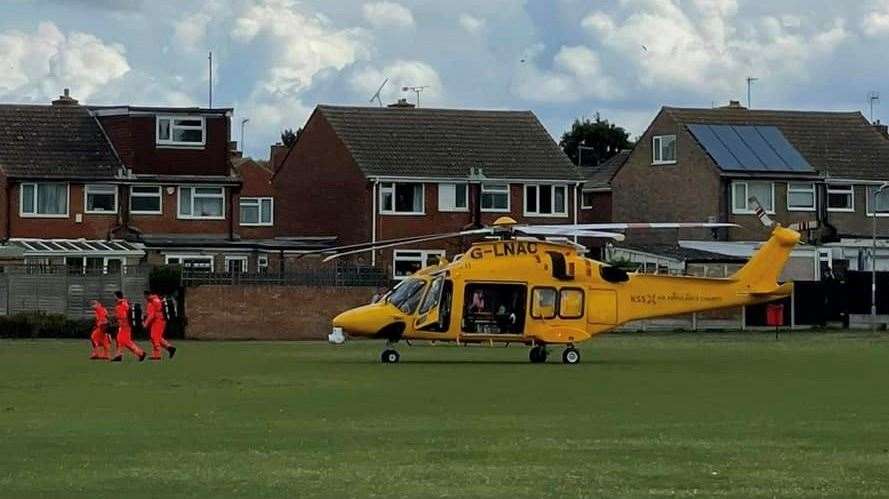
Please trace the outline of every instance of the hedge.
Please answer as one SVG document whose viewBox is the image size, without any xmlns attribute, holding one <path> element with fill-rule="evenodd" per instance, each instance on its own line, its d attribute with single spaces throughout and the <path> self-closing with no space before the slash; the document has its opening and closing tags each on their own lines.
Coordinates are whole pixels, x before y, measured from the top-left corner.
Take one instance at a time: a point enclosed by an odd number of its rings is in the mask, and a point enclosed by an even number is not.
<svg viewBox="0 0 889 499">
<path fill-rule="evenodd" d="M 0 316 L 0 338 L 88 338 L 92 328 L 92 321 L 70 319 L 63 315 L 57 314 L 48 314 L 41 312 L 25 312 L 7 316 Z"/>
</svg>

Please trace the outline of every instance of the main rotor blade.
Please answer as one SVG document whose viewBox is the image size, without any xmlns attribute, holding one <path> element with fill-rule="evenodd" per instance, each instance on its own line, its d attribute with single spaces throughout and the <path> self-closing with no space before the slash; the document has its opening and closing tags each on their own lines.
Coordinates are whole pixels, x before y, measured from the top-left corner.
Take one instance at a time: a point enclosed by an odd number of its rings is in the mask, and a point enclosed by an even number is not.
<svg viewBox="0 0 889 499">
<path fill-rule="evenodd" d="M 307 251 L 300 253 L 297 257 L 320 254 L 331 253 L 339 253 L 345 251 L 367 248 L 372 248 L 379 245 L 406 243 L 410 243 L 430 237 L 441 235 L 445 235 L 449 237 L 459 237 L 453 235 L 462 233 L 444 233 L 442 234 L 429 234 L 384 240 L 380 240 L 375 242 L 366 242 L 332 247 L 321 249 Z M 489 231 L 488 228 L 483 230 Z"/>
<path fill-rule="evenodd" d="M 537 228 L 572 228 L 578 230 L 619 230 L 642 229 L 656 230 L 665 229 L 702 228 L 716 228 L 739 227 L 737 224 L 725 223 L 696 223 L 671 222 L 667 223 L 606 223 L 582 224 L 531 225 L 524 226 L 516 224 L 515 229 L 523 231 L 530 227 Z"/>
<path fill-rule="evenodd" d="M 531 226 L 517 229 L 518 233 L 533 235 L 571 236 L 612 239 L 618 241 L 623 241 L 626 237 L 622 234 L 610 232 L 577 229 L 576 226 L 566 226 L 562 227 L 556 226 L 539 227 L 535 226 Z"/>
<path fill-rule="evenodd" d="M 492 233 L 492 229 L 483 228 L 457 232 L 417 237 L 406 240 L 395 240 L 383 241 L 367 245 L 363 247 L 340 252 L 326 257 L 322 262 L 327 262 L 341 257 L 373 250 L 386 248 L 404 245 L 459 237 L 473 235 L 480 235 Z M 332 248 L 325 251 L 329 252 L 336 249 Z"/>
</svg>

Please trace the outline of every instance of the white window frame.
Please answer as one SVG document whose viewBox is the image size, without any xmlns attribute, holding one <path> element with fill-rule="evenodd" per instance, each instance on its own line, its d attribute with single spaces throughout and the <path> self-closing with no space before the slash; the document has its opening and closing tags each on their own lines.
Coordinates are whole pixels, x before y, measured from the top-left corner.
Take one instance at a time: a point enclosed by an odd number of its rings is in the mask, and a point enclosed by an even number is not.
<svg viewBox="0 0 889 499">
<path fill-rule="evenodd" d="M 827 184 L 827 197 L 825 201 L 828 212 L 845 212 L 850 213 L 855 212 L 855 186 L 852 184 Z M 832 208 L 830 205 L 830 194 L 848 195 L 850 200 L 850 208 Z"/>
<path fill-rule="evenodd" d="M 590 205 L 585 204 L 585 194 L 592 193 L 594 193 L 601 192 L 594 189 L 583 189 L 581 192 L 581 209 L 592 209 L 595 207 L 594 206 L 590 204 Z"/>
<path fill-rule="evenodd" d="M 749 183 L 767 183 L 770 185 L 771 199 L 771 209 L 766 210 L 766 214 L 775 214 L 775 182 L 767 181 L 732 181 L 730 185 L 731 191 L 731 208 L 732 214 L 737 214 L 746 215 L 755 214 L 754 210 L 750 209 L 749 202 Z M 747 209 L 743 210 L 737 209 L 735 204 L 736 198 L 736 193 L 735 186 L 742 183 L 745 187 L 745 196 L 744 201 Z"/>
<path fill-rule="evenodd" d="M 511 185 L 507 183 L 489 182 L 480 184 L 480 193 L 479 197 L 480 211 L 482 212 L 497 213 L 509 213 L 511 210 Z M 482 200 L 485 193 L 494 193 L 501 194 L 505 193 L 507 202 L 505 209 L 493 208 L 484 208 Z M 497 188 L 492 190 L 491 186 L 496 186 L 505 186 L 505 190 Z"/>
<path fill-rule="evenodd" d="M 206 120 L 204 116 L 179 115 L 160 115 L 156 117 L 156 145 L 162 147 L 182 147 L 201 148 L 206 145 L 207 133 Z M 174 128 L 189 130 L 201 130 L 202 134 L 202 139 L 200 143 L 196 142 L 186 142 L 173 140 L 174 133 L 173 132 Z M 170 139 L 160 139 L 161 120 L 170 120 Z M 191 126 L 175 125 L 175 120 L 201 120 L 201 127 Z"/>
<path fill-rule="evenodd" d="M 865 187 L 866 203 L 866 215 L 870 218 L 874 217 L 874 213 L 872 209 L 871 202 L 871 190 L 875 191 L 880 187 L 877 185 L 868 185 Z M 875 213 L 877 218 L 889 217 L 889 211 Z M 880 194 L 881 197 L 889 197 L 889 187 Z"/>
<path fill-rule="evenodd" d="M 788 181 L 787 183 L 786 202 L 788 211 L 805 212 L 812 212 L 816 211 L 817 203 L 817 199 L 816 184 L 813 182 L 792 182 Z M 791 193 L 803 193 L 812 195 L 812 205 L 804 207 L 795 207 L 791 205 Z M 803 184 L 811 186 L 805 189 L 799 188 L 799 185 L 803 185 Z M 795 183 L 798 187 L 793 187 Z"/>
<path fill-rule="evenodd" d="M 224 256 L 224 266 L 225 272 L 230 272 L 229 267 L 229 263 L 233 261 L 238 261 L 242 262 L 242 269 L 243 269 L 241 273 L 246 273 L 250 271 L 248 266 L 249 262 L 248 256 L 244 255 L 235 255 L 231 256 L 227 255 L 228 256 Z"/>
<path fill-rule="evenodd" d="M 208 261 L 210 265 L 209 270 L 212 273 L 214 270 L 215 262 L 215 258 L 213 255 L 191 254 L 166 254 L 165 257 L 165 264 L 169 265 L 171 260 L 175 259 L 182 260 L 186 259 L 197 260 L 203 260 Z M 182 262 L 177 265 L 183 266 Z"/>
<path fill-rule="evenodd" d="M 381 182 L 379 185 L 379 214 L 390 215 L 406 216 L 425 215 L 425 184 L 420 182 Z M 398 185 L 420 186 L 421 200 L 421 210 L 406 212 L 396 210 L 396 198 L 395 193 Z M 384 193 L 391 193 L 392 199 L 392 206 L 391 210 L 386 210 L 383 203 Z"/>
<path fill-rule="evenodd" d="M 118 212 L 119 192 L 118 186 L 113 184 L 84 184 L 84 197 L 83 206 L 85 214 L 93 214 L 106 215 L 115 214 Z M 109 194 L 109 192 L 89 192 L 96 189 L 100 189 L 105 188 L 112 188 L 114 197 L 114 207 L 113 211 L 91 210 L 87 209 L 89 205 L 88 200 L 89 194 Z"/>
<path fill-rule="evenodd" d="M 58 182 L 24 182 L 19 185 L 19 216 L 22 218 L 68 218 L 70 213 L 70 184 Z M 66 185 L 66 210 L 64 214 L 41 214 L 37 213 L 37 208 L 38 190 L 40 185 Z M 34 185 L 33 201 L 34 213 L 24 213 L 24 185 Z"/>
<path fill-rule="evenodd" d="M 392 270 L 393 280 L 403 280 L 411 276 L 398 276 L 396 273 L 396 262 L 401 261 L 408 261 L 415 262 L 417 258 L 403 256 L 402 253 L 420 253 L 420 258 L 421 268 L 425 268 L 430 256 L 436 256 L 440 259 L 446 257 L 446 251 L 435 249 L 430 250 L 426 249 L 401 249 L 399 250 L 393 250 Z"/>
<path fill-rule="evenodd" d="M 469 212 L 469 187 L 467 183 L 454 182 L 448 183 L 438 183 L 438 212 Z M 465 206 L 461 207 L 456 206 L 457 193 L 457 189 L 462 187 L 465 191 L 464 200 L 466 204 Z M 453 188 L 453 194 L 452 198 L 453 202 L 453 206 L 448 206 L 442 203 L 445 198 L 445 191 L 451 188 Z"/>
<path fill-rule="evenodd" d="M 257 273 L 267 272 L 269 268 L 269 259 L 268 255 L 257 255 L 256 265 Z"/>
<path fill-rule="evenodd" d="M 239 200 L 239 211 L 238 209 L 239 225 L 242 226 L 269 227 L 274 225 L 274 197 L 241 197 Z M 258 210 L 258 222 L 254 223 L 243 222 L 241 219 L 240 207 L 246 202 L 249 204 L 255 203 Z M 269 216 L 269 222 L 262 222 L 262 201 L 266 200 L 269 200 L 269 207 L 270 211 Z"/>
<path fill-rule="evenodd" d="M 187 220 L 225 220 L 226 216 L 226 188 L 222 186 L 200 185 L 189 185 L 185 186 L 179 186 L 177 192 L 177 218 Z M 191 192 L 191 200 L 192 214 L 194 210 L 194 198 L 217 198 L 221 197 L 217 195 L 201 194 L 197 194 L 194 190 L 201 188 L 221 189 L 222 211 L 221 216 L 199 216 L 184 214 L 182 213 L 181 194 L 182 189 L 189 189 Z"/>
<path fill-rule="evenodd" d="M 568 217 L 569 213 L 568 207 L 569 203 L 569 188 L 567 184 L 532 184 L 523 185 L 524 196 L 523 203 L 523 215 L 529 217 L 541 217 L 564 218 Z M 561 187 L 564 191 L 564 211 L 548 213 L 540 213 L 540 206 L 541 186 L 550 186 L 550 203 L 551 207 L 555 208 L 556 188 Z M 536 203 L 536 211 L 528 211 L 528 187 L 535 187 Z"/>
<path fill-rule="evenodd" d="M 674 134 L 666 134 L 662 135 L 655 135 L 652 139 L 652 165 L 669 165 L 677 163 L 678 155 L 678 137 Z M 668 160 L 658 159 L 658 157 L 663 158 L 663 138 L 673 138 L 674 148 L 674 159 Z"/>
<path fill-rule="evenodd" d="M 130 208 L 130 213 L 136 215 L 163 215 L 163 188 L 159 185 L 131 185 L 129 194 L 130 196 L 129 202 Z M 157 198 L 159 201 L 159 210 L 155 211 L 150 211 L 134 210 L 133 208 L 132 201 L 134 197 L 142 197 L 146 198 L 151 197 L 156 197 L 152 194 L 142 193 L 134 193 L 133 189 L 137 187 L 145 188 L 150 187 L 157 189 Z"/>
</svg>

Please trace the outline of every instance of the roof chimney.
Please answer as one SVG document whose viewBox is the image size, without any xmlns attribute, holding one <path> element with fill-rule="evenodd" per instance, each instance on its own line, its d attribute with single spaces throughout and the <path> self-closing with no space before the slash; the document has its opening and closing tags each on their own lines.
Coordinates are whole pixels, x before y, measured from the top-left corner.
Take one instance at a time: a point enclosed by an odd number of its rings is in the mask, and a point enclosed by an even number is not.
<svg viewBox="0 0 889 499">
<path fill-rule="evenodd" d="M 65 88 L 62 96 L 52 102 L 52 105 L 56 106 L 73 105 L 77 105 L 80 103 L 75 99 L 70 96 L 70 92 L 68 88 Z"/>
<path fill-rule="evenodd" d="M 882 135 L 889 140 L 889 125 L 881 123 L 881 120 L 877 120 L 873 123 L 873 127 Z"/>
<path fill-rule="evenodd" d="M 746 109 L 745 107 L 741 105 L 740 101 L 734 100 L 730 100 L 727 106 L 723 106 L 722 109 Z"/>
<path fill-rule="evenodd" d="M 406 108 L 404 109 L 413 108 L 417 107 L 413 104 L 408 102 L 406 98 L 400 98 L 396 103 L 390 104 L 386 107 L 393 108 Z"/>
</svg>

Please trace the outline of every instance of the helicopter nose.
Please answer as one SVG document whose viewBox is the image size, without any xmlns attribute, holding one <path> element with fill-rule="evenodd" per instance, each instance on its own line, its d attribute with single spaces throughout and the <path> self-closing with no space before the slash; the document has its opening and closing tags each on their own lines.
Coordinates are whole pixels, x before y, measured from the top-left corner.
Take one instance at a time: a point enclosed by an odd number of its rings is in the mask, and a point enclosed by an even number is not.
<svg viewBox="0 0 889 499">
<path fill-rule="evenodd" d="M 361 307 L 356 309 L 352 309 L 339 314 L 333 319 L 332 324 L 334 328 L 339 328 L 346 333 L 351 335 L 364 336 L 371 335 L 374 331 L 369 330 L 370 325 L 366 319 L 365 307 Z"/>
</svg>

